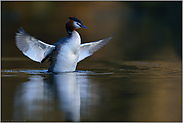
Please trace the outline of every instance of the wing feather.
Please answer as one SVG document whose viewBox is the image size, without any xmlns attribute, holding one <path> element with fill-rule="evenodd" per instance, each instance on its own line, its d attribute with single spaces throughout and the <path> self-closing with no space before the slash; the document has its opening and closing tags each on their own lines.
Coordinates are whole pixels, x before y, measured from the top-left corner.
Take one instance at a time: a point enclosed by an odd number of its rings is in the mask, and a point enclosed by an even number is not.
<svg viewBox="0 0 183 123">
<path fill-rule="evenodd" d="M 79 62 L 87 57 L 92 55 L 92 54 L 98 50 L 103 46 L 109 42 L 109 40 L 114 36 L 112 35 L 111 37 L 104 39 L 93 42 L 81 44 L 80 47 L 80 52 L 78 62 Z"/>
<path fill-rule="evenodd" d="M 23 54 L 33 60 L 37 62 L 40 62 L 40 64 L 42 60 L 52 52 L 55 48 L 55 46 L 54 45 L 50 45 L 43 42 L 37 39 L 26 33 L 23 29 L 22 27 L 21 30 L 17 30 L 20 32 L 16 33 L 15 39 L 16 37 L 16 44 L 20 51 L 22 51 Z"/>
</svg>

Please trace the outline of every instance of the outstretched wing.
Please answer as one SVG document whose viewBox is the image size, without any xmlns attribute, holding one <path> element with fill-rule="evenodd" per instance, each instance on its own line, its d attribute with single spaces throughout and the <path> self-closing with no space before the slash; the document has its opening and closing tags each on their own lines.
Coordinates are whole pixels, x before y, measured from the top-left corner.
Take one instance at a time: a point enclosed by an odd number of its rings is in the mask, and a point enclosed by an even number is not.
<svg viewBox="0 0 183 123">
<path fill-rule="evenodd" d="M 109 41 L 113 36 L 113 35 L 110 37 L 105 39 L 99 40 L 95 42 L 81 44 L 80 47 L 80 52 L 78 62 L 79 62 L 89 56 L 90 56 L 99 49 L 107 43 L 109 42 Z"/>
<path fill-rule="evenodd" d="M 40 62 L 40 64 L 42 60 L 52 52 L 55 48 L 55 46 L 54 45 L 50 45 L 43 42 L 31 36 L 24 31 L 22 27 L 21 30 L 17 30 L 20 32 L 15 34 L 17 35 L 15 36 L 16 40 L 16 44 L 20 51 L 22 51 L 22 53 L 31 59 L 37 62 Z"/>
</svg>

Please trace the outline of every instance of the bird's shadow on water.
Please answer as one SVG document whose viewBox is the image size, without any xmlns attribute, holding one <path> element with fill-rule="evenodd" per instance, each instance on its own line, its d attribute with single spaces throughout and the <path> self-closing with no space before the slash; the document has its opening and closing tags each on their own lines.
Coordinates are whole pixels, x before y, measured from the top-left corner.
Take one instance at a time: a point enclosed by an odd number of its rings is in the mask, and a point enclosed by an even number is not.
<svg viewBox="0 0 183 123">
<path fill-rule="evenodd" d="M 80 110 L 82 107 L 82 112 L 86 112 L 88 104 L 89 106 L 90 91 L 89 87 L 92 80 L 87 76 L 94 75 L 99 75 L 99 73 L 94 73 L 90 71 L 80 71 L 61 73 L 50 73 L 45 70 L 5 70 L 2 72 L 9 73 L 17 73 L 18 75 L 27 74 L 29 75 L 27 83 L 26 81 L 18 85 L 14 97 L 14 107 L 13 116 L 14 120 L 23 121 L 21 120 L 28 121 L 80 121 L 80 116 L 81 112 Z M 80 104 L 82 99 L 82 105 Z"/>
</svg>

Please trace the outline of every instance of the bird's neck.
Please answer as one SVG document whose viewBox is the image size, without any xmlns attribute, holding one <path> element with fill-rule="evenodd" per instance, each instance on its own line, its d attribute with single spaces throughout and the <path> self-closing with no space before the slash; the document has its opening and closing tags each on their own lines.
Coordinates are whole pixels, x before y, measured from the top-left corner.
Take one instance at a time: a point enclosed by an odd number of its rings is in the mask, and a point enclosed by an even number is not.
<svg viewBox="0 0 183 123">
<path fill-rule="evenodd" d="M 69 20 L 66 24 L 65 26 L 66 30 L 66 32 L 67 32 L 69 36 L 73 34 L 72 33 L 76 30 L 76 28 L 73 24 L 73 20 Z"/>
</svg>

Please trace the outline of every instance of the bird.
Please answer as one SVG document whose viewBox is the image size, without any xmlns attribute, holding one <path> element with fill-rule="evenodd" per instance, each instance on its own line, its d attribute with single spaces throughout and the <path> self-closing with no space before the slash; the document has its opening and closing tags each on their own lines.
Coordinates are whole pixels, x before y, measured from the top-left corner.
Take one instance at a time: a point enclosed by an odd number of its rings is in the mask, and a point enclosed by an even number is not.
<svg viewBox="0 0 183 123">
<path fill-rule="evenodd" d="M 85 28 L 87 29 L 89 28 L 84 25 L 83 25 L 82 21 L 74 17 L 69 17 L 69 20 L 66 22 L 65 27 L 68 36 L 62 38 L 57 42 L 52 45 L 44 42 L 32 36 L 25 32 L 23 28 L 18 29 L 18 33 L 16 33 L 15 40 L 16 45 L 21 52 L 26 56 L 32 60 L 37 62 L 42 63 L 48 59 L 49 59 L 50 64 L 48 70 L 48 72 L 52 72 L 56 73 L 61 72 L 72 72 L 76 70 L 77 64 L 77 63 L 90 56 L 95 52 L 101 48 L 103 46 L 109 42 L 113 36 L 113 35 L 108 38 L 99 40 L 93 42 L 85 43 L 81 44 L 81 38 L 77 30 L 81 28 Z"/>
</svg>

